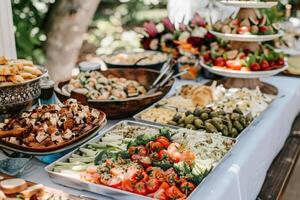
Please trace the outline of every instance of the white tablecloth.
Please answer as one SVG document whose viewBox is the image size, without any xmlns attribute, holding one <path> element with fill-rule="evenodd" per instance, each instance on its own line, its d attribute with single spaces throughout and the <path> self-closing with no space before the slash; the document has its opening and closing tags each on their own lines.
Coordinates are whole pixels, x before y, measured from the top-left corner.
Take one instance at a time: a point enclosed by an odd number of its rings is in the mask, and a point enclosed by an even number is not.
<svg viewBox="0 0 300 200">
<path fill-rule="evenodd" d="M 244 135 L 240 139 L 238 143 L 234 148 L 230 157 L 229 157 L 210 174 L 192 199 L 213 200 L 254 200 L 258 194 L 265 178 L 268 169 L 273 160 L 280 150 L 289 134 L 292 123 L 294 119 L 300 110 L 300 79 L 283 77 L 271 77 L 263 80 L 278 87 L 281 98 L 277 99 L 263 115 L 260 121 L 254 126 Z M 22 178 L 35 182 L 66 191 L 70 193 L 92 197 L 96 199 L 110 199 L 105 197 L 99 195 L 83 191 L 76 190 L 52 183 L 44 169 L 45 165 L 37 160 L 34 160 L 31 169 Z M 111 125 L 117 121 L 109 121 L 107 128 Z M 4 156 L 0 154 L 0 158 Z M 183 82 L 175 84 L 181 84 Z"/>
</svg>

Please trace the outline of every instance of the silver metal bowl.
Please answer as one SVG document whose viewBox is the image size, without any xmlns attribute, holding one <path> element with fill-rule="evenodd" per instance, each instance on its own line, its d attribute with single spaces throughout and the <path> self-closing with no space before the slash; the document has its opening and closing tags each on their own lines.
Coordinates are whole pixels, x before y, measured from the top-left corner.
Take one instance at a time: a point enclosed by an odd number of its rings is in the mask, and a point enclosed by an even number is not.
<svg viewBox="0 0 300 200">
<path fill-rule="evenodd" d="M 17 114 L 26 109 L 32 108 L 31 107 L 35 104 L 36 104 L 39 97 L 41 93 L 41 88 L 39 84 L 41 78 L 45 76 L 47 74 L 47 70 L 44 68 L 39 67 L 39 68 L 43 73 L 44 74 L 34 79 L 18 84 L 6 85 L 0 86 L 0 117 L 3 116 L 12 115 Z"/>
</svg>

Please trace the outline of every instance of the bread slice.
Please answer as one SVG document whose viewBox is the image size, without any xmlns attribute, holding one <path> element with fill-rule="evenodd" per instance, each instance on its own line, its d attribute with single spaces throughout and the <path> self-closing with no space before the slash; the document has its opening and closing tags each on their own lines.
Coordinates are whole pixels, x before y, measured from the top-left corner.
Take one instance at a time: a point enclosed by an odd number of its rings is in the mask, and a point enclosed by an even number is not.
<svg viewBox="0 0 300 200">
<path fill-rule="evenodd" d="M 8 179 L 0 182 L 0 186 L 2 190 L 5 194 L 13 194 L 18 193 L 26 189 L 27 187 L 27 183 L 23 179 L 15 178 L 13 179 Z"/>
<path fill-rule="evenodd" d="M 0 189 L 0 200 L 6 200 L 6 196 Z"/>
<path fill-rule="evenodd" d="M 25 199 L 27 199 L 28 197 L 28 199 L 35 195 L 38 196 L 43 196 L 44 194 L 44 186 L 42 184 L 39 184 L 29 187 L 25 190 L 21 192 L 20 193 L 21 196 Z"/>
</svg>

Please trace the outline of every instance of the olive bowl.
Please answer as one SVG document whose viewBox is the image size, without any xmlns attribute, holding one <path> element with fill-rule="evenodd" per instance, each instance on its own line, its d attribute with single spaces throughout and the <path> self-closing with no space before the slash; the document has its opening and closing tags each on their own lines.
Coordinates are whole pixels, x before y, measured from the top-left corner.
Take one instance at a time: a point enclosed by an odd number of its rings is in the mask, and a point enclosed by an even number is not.
<svg viewBox="0 0 300 200">
<path fill-rule="evenodd" d="M 69 80 L 67 81 L 57 83 L 54 87 L 54 90 L 58 99 L 62 102 L 66 100 L 71 97 L 76 99 L 82 103 L 94 108 L 104 111 L 108 119 L 119 119 L 133 116 L 134 115 L 158 101 L 162 98 L 169 92 L 173 85 L 175 80 L 171 78 L 164 86 L 160 88 L 154 93 L 142 95 L 137 97 L 133 97 L 119 100 L 93 100 L 89 99 L 84 95 L 78 93 L 72 92 L 70 94 L 66 94 L 62 89 L 65 85 L 69 83 Z M 125 78 L 129 80 L 134 80 L 138 82 L 142 85 L 149 91 L 151 85 L 158 76 L 160 72 L 155 70 L 142 68 L 112 68 L 100 72 L 105 76 L 112 75 L 116 77 L 121 77 Z"/>
</svg>

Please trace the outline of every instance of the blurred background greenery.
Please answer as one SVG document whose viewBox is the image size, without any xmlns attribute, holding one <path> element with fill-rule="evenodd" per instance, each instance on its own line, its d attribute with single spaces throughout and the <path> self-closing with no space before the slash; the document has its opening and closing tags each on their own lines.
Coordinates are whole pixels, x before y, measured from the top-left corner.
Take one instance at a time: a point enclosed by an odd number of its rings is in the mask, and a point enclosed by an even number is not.
<svg viewBox="0 0 300 200">
<path fill-rule="evenodd" d="M 167 15 L 166 7 L 167 3 L 167 0 L 102 0 L 91 23 L 87 33 L 80 52 L 79 59 L 84 59 L 88 56 L 93 56 L 98 54 L 109 53 L 121 49 L 131 50 L 140 48 L 139 38 L 142 36 L 138 33 L 142 31 L 142 25 L 145 20 L 151 20 L 158 21 Z M 43 43 L 46 39 L 46 27 L 47 29 L 46 19 L 57 0 L 12 0 L 13 8 L 13 17 L 15 26 L 17 53 L 19 58 L 31 59 L 36 63 L 41 64 L 45 63 L 45 54 L 42 47 Z M 282 12 L 270 12 L 269 14 L 274 18 L 282 18 L 283 14 Z M 290 3 L 295 4 L 300 0 L 290 0 Z M 278 6 L 279 9 L 283 7 Z"/>
</svg>

